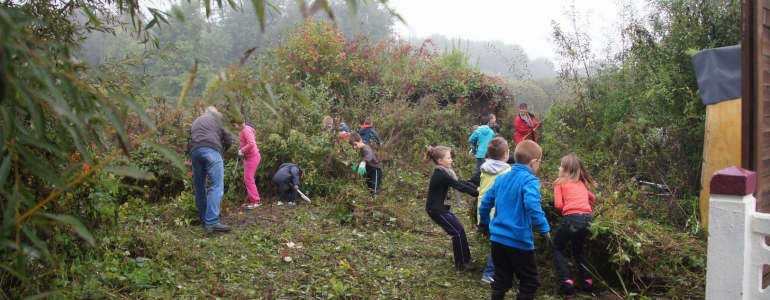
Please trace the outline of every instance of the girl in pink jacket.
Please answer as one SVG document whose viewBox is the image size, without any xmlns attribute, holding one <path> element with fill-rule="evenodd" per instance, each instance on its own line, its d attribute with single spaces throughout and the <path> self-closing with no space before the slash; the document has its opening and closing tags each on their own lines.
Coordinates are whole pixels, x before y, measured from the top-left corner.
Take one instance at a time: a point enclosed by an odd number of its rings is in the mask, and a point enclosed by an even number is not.
<svg viewBox="0 0 770 300">
<path fill-rule="evenodd" d="M 248 195 L 248 201 L 242 206 L 246 209 L 253 209 L 261 205 L 261 200 L 255 182 L 255 178 L 256 170 L 261 160 L 261 157 L 255 139 L 255 130 L 251 125 L 244 123 L 233 123 L 233 127 L 239 131 L 240 148 L 238 155 L 244 157 L 244 182 Z"/>
<path fill-rule="evenodd" d="M 583 247 L 585 241 L 590 234 L 589 227 L 592 220 L 592 207 L 596 200 L 595 195 L 588 190 L 589 186 L 597 187 L 596 183 L 579 158 L 574 155 L 568 155 L 562 158 L 559 170 L 559 177 L 554 184 L 554 208 L 564 216 L 553 240 L 552 248 L 553 256 L 559 277 L 563 281 L 558 290 L 558 294 L 574 298 L 576 285 L 584 291 L 590 294 L 593 290 L 593 280 L 588 269 L 589 263 L 585 257 Z M 579 280 L 576 284 L 570 275 L 564 252 L 567 242 L 571 243 L 571 254 L 576 260 L 579 273 Z"/>
</svg>

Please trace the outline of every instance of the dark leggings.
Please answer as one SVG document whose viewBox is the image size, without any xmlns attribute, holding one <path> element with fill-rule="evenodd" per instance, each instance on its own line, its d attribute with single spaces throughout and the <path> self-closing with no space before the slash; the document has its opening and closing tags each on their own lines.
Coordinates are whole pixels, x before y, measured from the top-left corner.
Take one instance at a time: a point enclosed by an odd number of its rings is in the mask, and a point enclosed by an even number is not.
<svg viewBox="0 0 770 300">
<path fill-rule="evenodd" d="M 457 265 L 470 262 L 471 258 L 469 247 L 464 229 L 462 225 L 454 214 L 447 212 L 449 213 L 437 214 L 428 214 L 430 218 L 450 235 L 452 239 L 455 265 Z"/>
<path fill-rule="evenodd" d="M 578 267 L 580 279 L 583 280 L 591 278 L 587 269 L 588 263 L 584 255 L 583 246 L 586 239 L 589 233 L 588 227 L 592 219 L 592 214 L 571 214 L 564 217 L 559 227 L 553 240 L 552 252 L 559 276 L 561 280 L 567 280 L 571 279 L 564 253 L 567 243 L 571 242 L 572 255 L 576 260 Z"/>
</svg>

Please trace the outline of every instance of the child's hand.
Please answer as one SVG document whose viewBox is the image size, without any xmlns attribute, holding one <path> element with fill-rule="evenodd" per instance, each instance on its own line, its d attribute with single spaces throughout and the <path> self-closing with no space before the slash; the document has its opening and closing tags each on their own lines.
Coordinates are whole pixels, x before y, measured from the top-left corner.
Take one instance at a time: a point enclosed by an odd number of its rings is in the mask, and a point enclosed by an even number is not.
<svg viewBox="0 0 770 300">
<path fill-rule="evenodd" d="M 541 240 L 542 242 L 550 247 L 554 246 L 553 245 L 553 241 L 552 240 L 549 232 L 544 232 L 546 233 L 541 233 Z"/>
<path fill-rule="evenodd" d="M 358 167 L 357 173 L 359 174 L 357 175 L 364 176 L 366 173 L 366 166 L 365 162 L 361 162 Z"/>
<path fill-rule="evenodd" d="M 478 228 L 479 233 L 487 237 L 491 236 L 490 235 L 489 225 L 487 224 L 480 224 L 479 223 Z"/>
</svg>

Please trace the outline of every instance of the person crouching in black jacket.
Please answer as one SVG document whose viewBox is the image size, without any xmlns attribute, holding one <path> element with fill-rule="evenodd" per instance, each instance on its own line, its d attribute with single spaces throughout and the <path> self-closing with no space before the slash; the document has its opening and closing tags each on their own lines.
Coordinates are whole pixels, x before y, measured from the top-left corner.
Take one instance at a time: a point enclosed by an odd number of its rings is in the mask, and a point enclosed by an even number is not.
<svg viewBox="0 0 770 300">
<path fill-rule="evenodd" d="M 283 163 L 274 176 L 273 181 L 276 186 L 278 192 L 279 198 L 277 205 L 284 205 L 284 201 L 289 205 L 295 205 L 297 196 L 298 186 L 305 174 L 304 170 L 294 163 Z"/>
</svg>

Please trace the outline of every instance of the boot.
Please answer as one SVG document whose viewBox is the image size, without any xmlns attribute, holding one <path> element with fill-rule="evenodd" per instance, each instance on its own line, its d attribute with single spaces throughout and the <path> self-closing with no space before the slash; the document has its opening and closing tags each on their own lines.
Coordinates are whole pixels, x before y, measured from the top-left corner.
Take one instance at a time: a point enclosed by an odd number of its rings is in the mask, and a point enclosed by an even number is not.
<svg viewBox="0 0 770 300">
<path fill-rule="evenodd" d="M 492 290 L 491 300 L 503 300 L 505 297 L 506 292 L 504 291 Z"/>
<path fill-rule="evenodd" d="M 517 300 L 533 300 L 535 299 L 535 295 L 533 294 L 523 294 L 519 293 L 518 295 L 517 293 Z"/>
<path fill-rule="evenodd" d="M 457 269 L 460 271 L 471 271 L 471 272 L 476 270 L 476 265 L 470 262 L 466 262 L 468 263 L 464 263 L 457 265 Z"/>
<path fill-rule="evenodd" d="M 580 289 L 587 293 L 591 294 L 593 291 L 593 284 L 594 286 L 593 279 L 588 278 L 590 279 L 585 279 L 580 281 L 579 284 Z"/>
<path fill-rule="evenodd" d="M 559 288 L 557 292 L 558 294 L 563 296 L 567 298 L 570 298 L 575 296 L 575 286 L 573 281 L 571 280 L 565 280 Z"/>
</svg>

